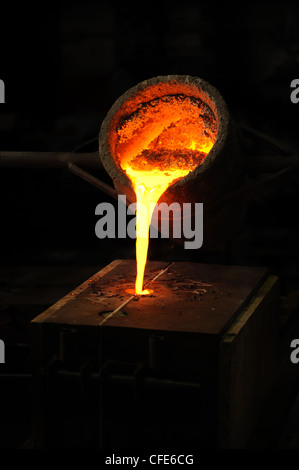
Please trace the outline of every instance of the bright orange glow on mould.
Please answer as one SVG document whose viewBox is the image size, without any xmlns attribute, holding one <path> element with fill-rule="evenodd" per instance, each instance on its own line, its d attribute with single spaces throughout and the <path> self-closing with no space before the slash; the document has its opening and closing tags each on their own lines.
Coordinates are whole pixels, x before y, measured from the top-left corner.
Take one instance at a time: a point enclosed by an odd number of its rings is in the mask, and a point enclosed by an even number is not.
<svg viewBox="0 0 299 470">
<path fill-rule="evenodd" d="M 170 185 L 182 178 L 201 164 L 211 149 L 216 139 L 216 126 L 215 117 L 209 107 L 200 100 L 182 95 L 168 95 L 151 101 L 142 105 L 121 124 L 117 130 L 118 137 L 117 156 L 120 165 L 131 180 L 136 194 L 136 254 L 137 272 L 135 286 L 135 295 L 146 295 L 153 291 L 143 290 L 144 275 L 147 258 L 149 242 L 149 231 L 153 210 L 160 197 Z"/>
</svg>

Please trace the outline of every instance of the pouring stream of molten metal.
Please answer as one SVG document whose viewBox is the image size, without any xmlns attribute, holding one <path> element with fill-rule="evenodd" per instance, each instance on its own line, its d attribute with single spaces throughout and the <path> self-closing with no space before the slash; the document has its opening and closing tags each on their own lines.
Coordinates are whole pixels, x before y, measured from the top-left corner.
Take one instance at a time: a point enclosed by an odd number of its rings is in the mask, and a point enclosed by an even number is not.
<svg viewBox="0 0 299 470">
<path fill-rule="evenodd" d="M 137 202 L 136 209 L 136 250 L 137 272 L 135 287 L 135 294 L 140 295 L 145 295 L 151 292 L 147 290 L 143 290 L 143 284 L 144 274 L 147 257 L 149 242 L 149 230 L 154 206 L 158 201 L 160 197 L 175 179 L 179 179 L 187 174 L 190 170 L 179 170 L 167 171 L 168 175 L 161 171 L 136 171 L 129 167 L 125 170 L 132 181 L 136 195 Z"/>
<path fill-rule="evenodd" d="M 129 292 L 138 295 L 146 295 L 153 291 L 143 290 L 143 283 L 149 243 L 149 230 L 153 211 L 156 203 L 169 186 L 185 176 L 203 161 L 215 142 L 216 134 L 212 126 L 207 126 L 203 119 L 198 118 L 208 110 L 189 100 L 170 97 L 166 101 L 157 100 L 148 107 L 143 108 L 119 129 L 119 158 L 121 166 L 131 180 L 136 196 L 136 254 L 137 272 L 135 286 L 135 290 Z"/>
</svg>

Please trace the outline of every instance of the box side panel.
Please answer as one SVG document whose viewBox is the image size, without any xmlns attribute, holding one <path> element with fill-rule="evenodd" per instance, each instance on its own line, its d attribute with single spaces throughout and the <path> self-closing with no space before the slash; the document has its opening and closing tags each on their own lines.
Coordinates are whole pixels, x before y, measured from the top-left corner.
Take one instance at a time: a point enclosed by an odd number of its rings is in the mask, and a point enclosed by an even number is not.
<svg viewBox="0 0 299 470">
<path fill-rule="evenodd" d="M 264 402 L 270 390 L 277 372 L 278 356 L 278 320 L 279 298 L 279 285 L 277 276 L 270 276 L 261 287 L 256 295 L 227 331 L 220 342 L 219 375 L 219 415 L 218 430 L 219 448 L 242 448 L 246 441 L 258 417 Z"/>
</svg>

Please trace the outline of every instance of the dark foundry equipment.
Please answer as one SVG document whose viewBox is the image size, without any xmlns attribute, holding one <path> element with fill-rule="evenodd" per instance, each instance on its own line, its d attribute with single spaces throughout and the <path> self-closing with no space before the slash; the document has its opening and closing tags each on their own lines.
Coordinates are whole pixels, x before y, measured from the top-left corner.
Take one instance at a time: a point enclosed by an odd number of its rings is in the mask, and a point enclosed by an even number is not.
<svg viewBox="0 0 299 470">
<path fill-rule="evenodd" d="M 184 75 L 157 76 L 144 81 L 128 90 L 118 98 L 107 114 L 102 124 L 99 137 L 93 140 L 99 141 L 99 152 L 84 152 L 80 146 L 70 152 L 0 152 L 0 168 L 44 168 L 49 170 L 67 168 L 73 173 L 116 200 L 119 194 L 126 194 L 128 204 L 136 198 L 130 181 L 115 159 L 115 132 L 120 122 L 124 120 L 149 101 L 177 94 L 200 100 L 210 108 L 215 118 L 217 129 L 217 140 L 203 163 L 188 175 L 168 188 L 160 198 L 160 202 L 204 202 L 204 219 L 205 233 L 202 251 L 209 251 L 222 245 L 232 238 L 244 225 L 248 201 L 263 192 L 276 188 L 287 181 L 299 168 L 298 157 L 292 155 L 285 149 L 268 137 L 251 128 L 239 126 L 233 119 L 225 102 L 219 91 L 201 78 Z M 104 168 L 112 180 L 114 187 L 100 180 L 98 175 Z M 175 243 L 182 244 L 184 239 L 172 238 Z M 248 175 L 254 176 L 252 182 Z"/>
<path fill-rule="evenodd" d="M 145 448 L 175 446 L 182 448 L 243 448 L 249 439 L 276 377 L 279 297 L 278 278 L 265 267 L 207 264 L 185 262 L 147 261 L 144 285 L 154 291 L 150 296 L 137 296 L 125 292 L 133 287 L 136 274 L 136 260 L 117 260 L 112 262 L 31 322 L 32 339 L 34 439 L 36 448 Z M 240 128 L 232 117 L 220 92 L 202 79 L 185 75 L 167 75 L 145 80 L 121 95 L 109 110 L 96 139 L 98 152 L 84 151 L 84 146 L 71 152 L 0 152 L 0 167 L 31 168 L 65 168 L 115 199 L 120 195 L 126 195 L 128 204 L 136 200 L 131 182 L 119 163 L 117 134 L 122 125 L 153 102 L 177 97 L 203 103 L 205 131 L 216 131 L 213 147 L 202 162 L 190 173 L 169 187 L 158 202 L 203 203 L 203 252 L 225 247 L 244 224 L 248 200 L 285 182 L 299 168 L 297 156 L 291 156 L 265 136 L 252 129 Z M 104 170 L 112 180 L 110 185 L 100 180 L 98 176 Z M 174 243 L 182 244 L 185 240 L 173 238 Z"/>
<path fill-rule="evenodd" d="M 242 447 L 250 435 L 276 374 L 276 365 L 278 320 L 278 279 L 262 267 L 223 266 L 181 262 L 166 263 L 149 261 L 144 283 L 155 290 L 151 296 L 139 297 L 126 294 L 125 288 L 134 284 L 135 260 L 115 260 L 31 322 L 34 369 L 34 435 L 37 448 L 149 448 L 156 446 L 178 445 L 182 448 Z"/>
<path fill-rule="evenodd" d="M 220 93 L 212 86 L 200 78 L 187 76 L 170 75 L 168 76 L 159 76 L 141 83 L 132 88 L 122 95 L 113 105 L 102 124 L 99 139 L 99 154 L 104 167 L 113 180 L 116 190 L 121 194 L 126 194 L 130 202 L 135 200 L 131 182 L 117 162 L 116 155 L 116 141 L 117 129 L 121 122 L 127 119 L 147 103 L 170 96 L 184 96 L 198 99 L 209 107 L 216 122 L 217 136 L 215 144 L 202 164 L 186 176 L 170 187 L 160 200 L 168 203 L 184 201 L 195 202 L 209 202 L 217 198 L 220 194 L 234 186 L 240 175 L 243 166 L 236 126 Z"/>
<path fill-rule="evenodd" d="M 199 202 L 204 203 L 205 231 L 205 248 L 219 243 L 218 236 L 221 232 L 222 242 L 238 229 L 243 220 L 244 212 L 244 205 L 238 201 L 231 202 L 235 210 L 227 210 L 227 206 L 218 207 L 216 211 L 212 208 L 214 203 L 220 199 L 230 191 L 237 188 L 243 182 L 244 174 L 244 161 L 240 152 L 240 138 L 237 127 L 232 118 L 225 102 L 218 90 L 205 81 L 196 77 L 175 75 L 153 77 L 140 83 L 126 92 L 114 103 L 102 124 L 99 139 L 99 153 L 102 164 L 111 177 L 118 194 L 125 194 L 129 203 L 136 201 L 134 190 L 130 180 L 118 161 L 118 149 L 126 144 L 118 144 L 117 137 L 119 128 L 122 123 L 136 117 L 146 106 L 150 107 L 159 100 L 163 102 L 172 97 L 185 98 L 201 102 L 204 110 L 199 111 L 198 122 L 204 122 L 204 133 L 208 134 L 213 126 L 216 133 L 216 141 L 203 162 L 186 176 L 170 186 L 160 198 L 158 202 L 170 204 L 188 202 L 192 204 Z M 154 127 L 155 113 L 153 117 L 141 122 L 140 129 L 135 130 L 131 139 L 127 145 L 130 152 L 133 143 L 141 148 L 144 146 L 144 136 L 142 132 L 146 126 Z M 166 116 L 165 128 L 175 126 L 170 117 L 168 122 Z M 184 242 L 183 238 L 176 242 Z"/>
</svg>

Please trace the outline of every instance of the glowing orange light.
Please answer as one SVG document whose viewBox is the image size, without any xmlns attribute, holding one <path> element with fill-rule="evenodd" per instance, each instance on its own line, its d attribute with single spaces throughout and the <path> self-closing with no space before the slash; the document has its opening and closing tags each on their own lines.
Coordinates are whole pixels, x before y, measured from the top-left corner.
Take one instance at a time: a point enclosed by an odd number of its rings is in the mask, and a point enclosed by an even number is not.
<svg viewBox="0 0 299 470">
<path fill-rule="evenodd" d="M 118 135 L 117 156 L 121 166 L 131 180 L 136 194 L 136 252 L 137 272 L 135 290 L 135 295 L 145 295 L 151 292 L 143 289 L 144 273 L 147 259 L 149 240 L 149 230 L 154 206 L 162 195 L 170 185 L 182 178 L 201 164 L 216 140 L 216 129 L 215 118 L 210 109 L 200 100 L 180 95 L 171 95 L 156 99 L 142 105 L 120 125 L 117 131 Z"/>
<path fill-rule="evenodd" d="M 154 206 L 158 201 L 160 197 L 173 181 L 186 175 L 190 170 L 169 170 L 166 175 L 165 172 L 153 169 L 152 171 L 133 170 L 131 167 L 127 167 L 126 172 L 132 180 L 137 199 L 136 214 L 136 248 L 137 274 L 135 286 L 135 293 L 139 295 L 144 295 L 149 292 L 143 290 L 143 283 L 144 273 L 147 257 L 149 241 L 149 229 Z"/>
</svg>

